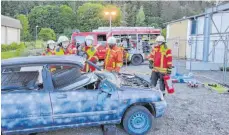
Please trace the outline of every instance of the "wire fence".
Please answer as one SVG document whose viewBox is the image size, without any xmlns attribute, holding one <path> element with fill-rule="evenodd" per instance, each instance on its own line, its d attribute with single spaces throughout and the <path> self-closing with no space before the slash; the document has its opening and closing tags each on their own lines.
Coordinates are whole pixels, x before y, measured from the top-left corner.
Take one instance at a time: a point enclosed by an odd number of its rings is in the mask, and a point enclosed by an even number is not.
<svg viewBox="0 0 229 135">
<path fill-rule="evenodd" d="M 178 37 L 167 39 L 167 43 L 168 47 L 172 49 L 172 53 L 174 58 L 174 66 L 176 67 L 176 71 L 179 73 L 190 73 L 203 74 L 208 78 L 212 79 L 213 81 L 218 82 L 225 85 L 229 85 L 229 33 L 222 33 L 224 34 L 216 35 L 210 35 L 210 39 L 208 43 L 209 45 L 207 49 L 205 45 L 203 44 L 207 41 L 204 41 L 206 37 L 202 36 L 204 35 L 191 36 L 187 39 Z M 205 72 L 201 70 L 206 69 Z M 208 50 L 210 51 L 205 51 Z M 206 55 L 203 54 L 205 53 Z"/>
</svg>

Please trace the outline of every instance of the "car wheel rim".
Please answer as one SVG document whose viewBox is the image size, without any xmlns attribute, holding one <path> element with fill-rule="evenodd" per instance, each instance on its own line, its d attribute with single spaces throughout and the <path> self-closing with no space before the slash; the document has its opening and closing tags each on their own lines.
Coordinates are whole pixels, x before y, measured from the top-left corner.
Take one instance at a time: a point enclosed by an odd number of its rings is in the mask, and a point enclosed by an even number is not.
<svg viewBox="0 0 229 135">
<path fill-rule="evenodd" d="M 128 126 L 130 130 L 136 133 L 140 133 L 144 132 L 148 130 L 150 124 L 149 123 L 149 119 L 147 115 L 148 114 L 146 114 L 142 112 L 138 112 L 134 114 L 130 117 L 130 118 L 128 122 Z"/>
</svg>

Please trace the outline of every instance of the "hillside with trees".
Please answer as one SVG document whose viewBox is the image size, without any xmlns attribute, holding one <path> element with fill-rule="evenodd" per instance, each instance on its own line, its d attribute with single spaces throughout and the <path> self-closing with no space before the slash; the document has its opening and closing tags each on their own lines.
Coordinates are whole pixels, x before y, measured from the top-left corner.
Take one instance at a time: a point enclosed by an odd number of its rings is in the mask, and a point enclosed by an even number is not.
<svg viewBox="0 0 229 135">
<path fill-rule="evenodd" d="M 21 36 L 22 40 L 26 41 L 35 40 L 35 30 L 38 25 L 38 34 L 39 32 L 43 33 L 39 35 L 39 39 L 41 39 L 51 35 L 52 36 L 66 35 L 70 37 L 73 30 L 78 29 L 81 31 L 90 31 L 99 27 L 104 26 L 109 26 L 109 18 L 104 15 L 104 11 L 109 10 L 116 10 L 116 16 L 112 20 L 112 26 L 143 26 L 159 28 L 165 28 L 165 22 L 181 18 L 185 16 L 189 16 L 199 14 L 203 12 L 206 7 L 210 7 L 214 5 L 214 2 L 202 1 L 101 1 L 97 2 L 71 1 L 28 1 L 30 2 L 22 1 L 2 1 L 1 14 L 4 15 L 19 19 L 21 21 L 23 28 Z"/>
</svg>

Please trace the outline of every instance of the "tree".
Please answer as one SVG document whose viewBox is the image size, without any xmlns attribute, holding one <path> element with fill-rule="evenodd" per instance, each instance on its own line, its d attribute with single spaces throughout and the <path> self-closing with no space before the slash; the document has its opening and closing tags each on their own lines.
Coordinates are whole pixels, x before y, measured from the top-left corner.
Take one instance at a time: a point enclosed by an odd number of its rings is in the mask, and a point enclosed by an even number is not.
<svg viewBox="0 0 229 135">
<path fill-rule="evenodd" d="M 155 22 L 151 22 L 150 18 L 155 17 L 160 17 L 160 13 L 159 2 L 161 1 L 143 1 L 142 4 L 144 6 L 144 10 L 143 8 L 145 15 L 145 22 L 148 26 L 149 25 L 153 23 Z"/>
<path fill-rule="evenodd" d="M 145 15 L 143 10 L 143 6 L 140 7 L 142 8 L 140 8 L 136 17 L 136 25 L 139 26 L 145 26 Z"/>
<path fill-rule="evenodd" d="M 162 27 L 163 26 L 163 22 L 162 18 L 158 17 L 149 17 L 148 20 L 148 24 L 150 24 L 150 26 L 154 26 L 155 28 Z"/>
<path fill-rule="evenodd" d="M 20 21 L 22 25 L 21 35 L 21 39 L 24 41 L 28 41 L 30 38 L 29 28 L 29 24 L 27 16 L 23 15 L 24 14 L 19 14 L 18 16 L 17 14 L 17 19 L 20 20 Z"/>
<path fill-rule="evenodd" d="M 78 18 L 77 16 L 78 22 L 78 24 L 80 31 L 92 31 L 92 29 L 96 29 L 97 28 L 103 24 L 103 13 L 101 11 L 103 10 L 103 6 L 100 4 L 84 3 L 86 4 L 84 4 L 80 7 L 78 8 L 77 12 Z"/>
<path fill-rule="evenodd" d="M 98 3 L 85 3 L 80 7 L 78 8 L 77 15 L 78 24 L 80 31 L 93 31 L 91 30 L 96 29 L 99 27 L 104 26 L 108 26 L 109 22 L 107 16 L 104 15 L 104 11 L 109 9 L 113 11 L 114 10 L 116 11 L 116 15 L 114 19 L 112 16 L 112 26 L 119 26 L 121 23 L 121 13 L 120 9 L 113 5 L 106 5 L 105 8 L 102 4 Z"/>
<path fill-rule="evenodd" d="M 42 28 L 50 28 L 54 30 L 57 34 L 59 34 L 63 33 L 65 28 L 74 28 L 76 23 L 76 19 L 74 16 L 74 14 L 71 8 L 66 5 L 57 6 L 55 5 L 47 5 L 45 6 L 38 6 L 32 9 L 29 15 L 29 23 L 31 27 L 30 31 L 34 36 L 35 34 L 35 28 L 37 25 Z"/>
<path fill-rule="evenodd" d="M 70 39 L 73 32 L 73 29 L 69 28 L 65 28 L 67 29 L 64 29 L 64 31 L 62 35 L 66 36 Z"/>
<path fill-rule="evenodd" d="M 162 37 L 163 35 L 166 39 L 166 28 L 162 29 Z"/>
<path fill-rule="evenodd" d="M 47 28 L 42 28 L 39 33 L 38 35 L 38 39 L 40 39 L 44 41 L 52 40 L 56 40 L 56 35 L 53 29 Z"/>
<path fill-rule="evenodd" d="M 125 21 L 127 22 L 127 26 L 135 26 L 136 20 L 137 9 L 137 5 L 136 2 L 132 1 L 128 1 L 126 5 L 126 14 L 125 18 L 126 20 Z"/>
</svg>

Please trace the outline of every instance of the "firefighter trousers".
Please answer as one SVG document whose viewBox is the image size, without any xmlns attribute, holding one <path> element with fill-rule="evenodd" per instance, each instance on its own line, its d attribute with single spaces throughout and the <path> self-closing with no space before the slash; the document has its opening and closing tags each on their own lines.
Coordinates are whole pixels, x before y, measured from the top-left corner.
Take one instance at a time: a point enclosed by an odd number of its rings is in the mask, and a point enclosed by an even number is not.
<svg viewBox="0 0 229 135">
<path fill-rule="evenodd" d="M 158 79 L 159 79 L 160 89 L 160 90 L 164 92 L 165 90 L 165 85 L 163 77 L 165 75 L 159 72 L 152 71 L 151 78 L 150 77 L 151 83 L 154 87 L 156 87 Z"/>
</svg>

